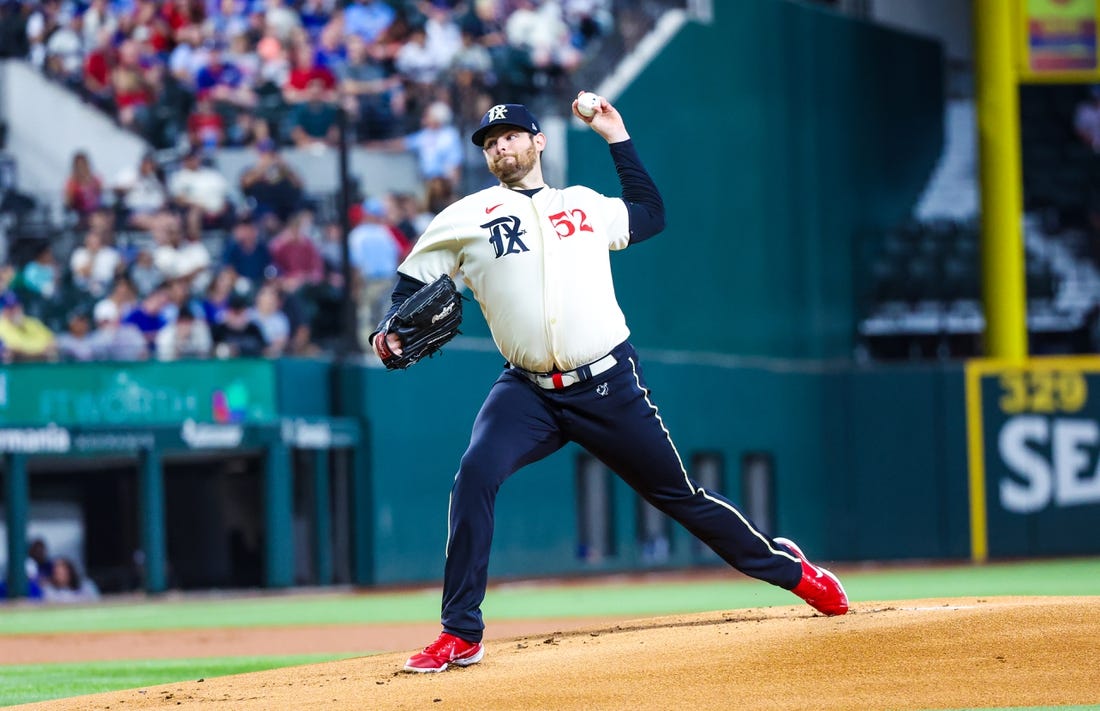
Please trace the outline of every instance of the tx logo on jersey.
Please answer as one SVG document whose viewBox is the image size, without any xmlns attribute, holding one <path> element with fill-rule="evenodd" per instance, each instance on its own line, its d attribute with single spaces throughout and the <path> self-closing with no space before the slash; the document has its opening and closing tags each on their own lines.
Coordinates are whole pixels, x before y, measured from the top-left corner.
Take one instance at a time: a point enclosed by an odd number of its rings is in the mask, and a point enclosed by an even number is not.
<svg viewBox="0 0 1100 711">
<path fill-rule="evenodd" d="M 490 233 L 489 240 L 495 250 L 495 259 L 506 255 L 530 251 L 520 238 L 527 231 L 520 228 L 520 219 L 515 216 L 503 216 L 479 226 L 488 229 Z"/>
<path fill-rule="evenodd" d="M 606 397 L 609 392 L 609 385 L 605 382 L 598 385 L 595 391 L 598 395 L 602 397 Z"/>
</svg>

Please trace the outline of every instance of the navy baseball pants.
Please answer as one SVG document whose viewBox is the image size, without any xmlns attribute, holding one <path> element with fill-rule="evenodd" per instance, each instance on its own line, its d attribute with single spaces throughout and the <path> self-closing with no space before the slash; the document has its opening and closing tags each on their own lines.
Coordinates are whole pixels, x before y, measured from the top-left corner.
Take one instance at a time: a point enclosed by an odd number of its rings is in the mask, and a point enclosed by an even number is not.
<svg viewBox="0 0 1100 711">
<path fill-rule="evenodd" d="M 486 591 L 496 495 L 503 482 L 521 467 L 546 457 L 570 441 L 578 443 L 605 464 L 651 504 L 681 524 L 737 570 L 789 590 L 801 581 L 801 561 L 760 532 L 731 502 L 716 492 L 705 491 L 690 479 L 649 394 L 633 347 L 625 342 L 612 351 L 617 361 L 615 367 L 586 381 L 558 390 L 543 390 L 519 372 L 507 368 L 495 382 L 474 423 L 470 444 L 464 455 L 452 489 L 449 511 L 449 530 L 442 605 L 443 630 L 469 641 L 481 641 L 484 627 L 480 606 Z"/>
</svg>

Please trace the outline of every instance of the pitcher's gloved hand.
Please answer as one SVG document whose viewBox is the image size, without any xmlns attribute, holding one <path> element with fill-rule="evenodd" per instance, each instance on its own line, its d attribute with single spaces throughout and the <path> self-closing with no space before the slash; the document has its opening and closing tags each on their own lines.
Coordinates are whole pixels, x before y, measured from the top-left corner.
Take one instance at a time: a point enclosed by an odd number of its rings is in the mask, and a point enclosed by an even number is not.
<svg viewBox="0 0 1100 711">
<path fill-rule="evenodd" d="M 404 369 L 425 357 L 430 357 L 438 351 L 458 333 L 462 318 L 462 298 L 450 276 L 445 274 L 422 287 L 405 301 L 374 337 L 374 346 L 384 365 L 389 369 Z M 387 341 L 388 334 L 396 335 L 401 345 L 400 353 L 395 352 Z"/>
</svg>

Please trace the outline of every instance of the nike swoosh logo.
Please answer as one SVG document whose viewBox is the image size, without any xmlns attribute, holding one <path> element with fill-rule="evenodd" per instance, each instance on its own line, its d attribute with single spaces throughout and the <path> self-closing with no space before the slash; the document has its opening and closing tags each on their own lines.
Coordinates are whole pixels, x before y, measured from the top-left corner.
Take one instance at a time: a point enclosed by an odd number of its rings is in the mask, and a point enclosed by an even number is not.
<svg viewBox="0 0 1100 711">
<path fill-rule="evenodd" d="M 494 210 L 502 205 L 504 203 L 499 203 L 495 205 L 490 207 L 485 208 L 485 214 L 489 214 Z"/>
</svg>

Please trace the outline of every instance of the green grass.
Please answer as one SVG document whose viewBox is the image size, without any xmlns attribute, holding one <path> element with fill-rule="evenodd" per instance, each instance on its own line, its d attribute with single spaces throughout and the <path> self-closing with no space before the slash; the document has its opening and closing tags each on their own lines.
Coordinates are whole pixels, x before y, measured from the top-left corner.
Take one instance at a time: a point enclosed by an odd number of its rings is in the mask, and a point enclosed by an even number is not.
<svg viewBox="0 0 1100 711">
<path fill-rule="evenodd" d="M 347 658 L 352 655 L 296 655 L 288 656 L 243 657 L 216 659 L 183 659 L 136 661 L 129 660 L 86 663 L 74 663 L 39 665 L 13 665 L 0 667 L 0 707 L 117 690 L 132 689 L 184 680 L 195 680 Z"/>
<path fill-rule="evenodd" d="M 377 593 L 270 594 L 257 596 L 166 599 L 74 607 L 25 604 L 0 610 L 0 634 L 216 628 L 432 621 L 438 619 L 440 592 L 435 588 Z M 544 583 L 494 585 L 483 607 L 487 619 L 521 619 L 590 616 L 644 616 L 791 604 L 798 602 L 787 592 L 730 571 L 729 577 L 693 581 L 675 580 L 622 580 L 583 582 L 564 586 Z M 1100 558 L 930 568 L 842 569 L 845 588 L 853 601 L 996 595 L 1100 595 Z"/>
<path fill-rule="evenodd" d="M 0 608 L 0 635 L 101 631 L 119 631 L 435 621 L 440 613 L 438 588 L 382 592 L 277 593 L 228 597 L 207 596 L 104 603 L 78 607 L 23 604 Z M 483 607 L 487 620 L 618 616 L 635 617 L 796 604 L 790 593 L 732 572 L 726 578 L 717 573 L 698 580 L 660 578 L 630 579 L 624 577 L 568 583 L 507 583 L 493 586 Z M 1019 595 L 1063 596 L 1100 594 L 1100 558 L 935 567 L 839 568 L 846 588 L 853 602 L 923 598 L 1012 596 Z M 0 665 L 0 704 L 13 704 L 293 665 L 342 657 L 264 657 L 10 666 Z"/>
</svg>

